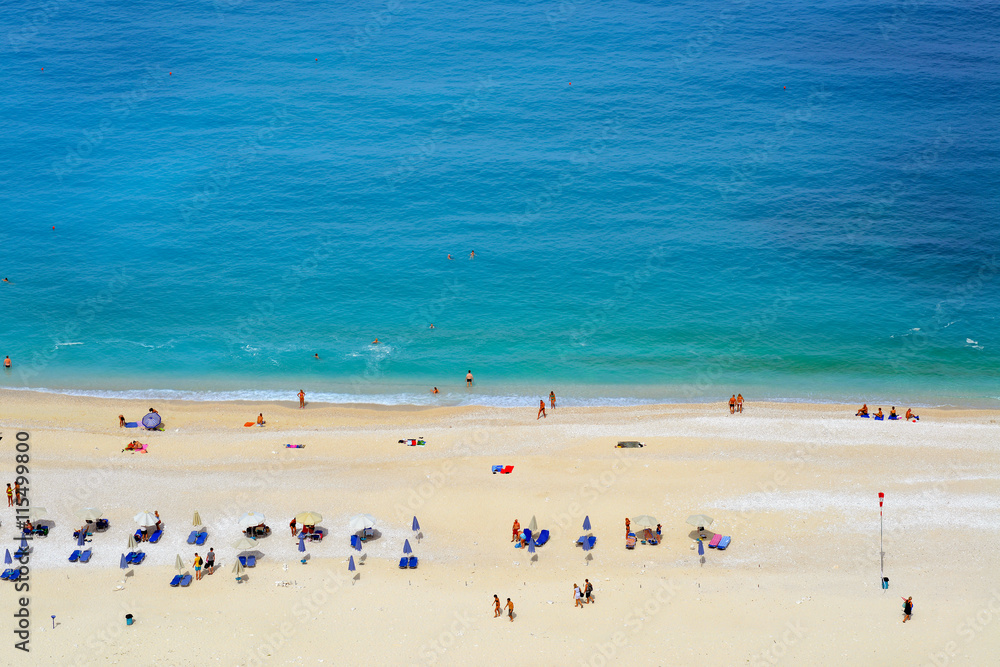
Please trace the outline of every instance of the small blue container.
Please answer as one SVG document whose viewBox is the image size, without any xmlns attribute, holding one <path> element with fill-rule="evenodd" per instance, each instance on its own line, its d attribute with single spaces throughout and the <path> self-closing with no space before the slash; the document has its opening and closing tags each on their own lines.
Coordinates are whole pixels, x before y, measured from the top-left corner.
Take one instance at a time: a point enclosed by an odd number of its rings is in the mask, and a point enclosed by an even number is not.
<svg viewBox="0 0 1000 667">
<path fill-rule="evenodd" d="M 134 624 L 134 619 L 132 614 L 128 614 L 125 616 L 126 624 L 126 625 L 130 626 Z"/>
</svg>

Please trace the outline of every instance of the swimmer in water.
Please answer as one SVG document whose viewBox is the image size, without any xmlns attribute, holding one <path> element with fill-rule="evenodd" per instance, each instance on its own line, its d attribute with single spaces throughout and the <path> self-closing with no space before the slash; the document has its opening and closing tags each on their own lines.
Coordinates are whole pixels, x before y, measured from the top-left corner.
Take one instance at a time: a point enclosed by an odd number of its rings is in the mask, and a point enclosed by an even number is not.
<svg viewBox="0 0 1000 667">
<path fill-rule="evenodd" d="M 447 256 L 448 261 L 449 260 L 453 260 L 452 256 L 449 253 Z"/>
<path fill-rule="evenodd" d="M 379 341 L 377 337 L 372 343 L 374 345 L 379 344 Z"/>
<path fill-rule="evenodd" d="M 430 324 L 429 327 L 431 329 L 435 329 L 434 324 Z"/>
<path fill-rule="evenodd" d="M 320 358 L 317 352 L 315 355 L 314 353 L 314 358 L 317 360 L 321 359 Z"/>
<path fill-rule="evenodd" d="M 473 382 L 473 375 L 470 369 L 467 373 L 466 379 L 467 383 L 467 387 L 471 387 Z"/>
<path fill-rule="evenodd" d="M 433 387 L 432 392 L 432 394 L 438 394 L 439 392 L 439 391 L 437 387 Z"/>
<path fill-rule="evenodd" d="M 2 282 L 7 283 L 11 282 L 5 277 L 6 278 L 3 278 Z M 450 259 L 450 256 L 449 257 Z"/>
<path fill-rule="evenodd" d="M 472 251 L 471 251 L 469 255 L 469 259 L 473 259 L 475 258 L 475 254 L 474 250 Z"/>
</svg>

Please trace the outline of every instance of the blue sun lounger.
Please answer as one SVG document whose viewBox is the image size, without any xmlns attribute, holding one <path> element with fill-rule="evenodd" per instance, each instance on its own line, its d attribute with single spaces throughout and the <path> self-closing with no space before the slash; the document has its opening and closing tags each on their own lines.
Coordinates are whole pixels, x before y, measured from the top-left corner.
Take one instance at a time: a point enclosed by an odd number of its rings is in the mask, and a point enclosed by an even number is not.
<svg viewBox="0 0 1000 667">
<path fill-rule="evenodd" d="M 91 558 L 92 552 L 89 548 L 80 554 L 78 562 L 85 563 L 89 562 L 90 558 Z"/>
<path fill-rule="evenodd" d="M 187 540 L 187 544 L 194 544 L 198 538 L 200 534 L 198 531 L 191 531 Z"/>
<path fill-rule="evenodd" d="M 14 569 L 7 569 L 3 571 L 2 575 L 0 575 L 0 580 L 7 580 L 11 574 L 13 574 Z"/>
<path fill-rule="evenodd" d="M 78 548 L 78 550 L 73 551 L 69 558 L 69 562 L 77 562 L 80 557 L 82 552 Z"/>
<path fill-rule="evenodd" d="M 532 538 L 532 531 L 529 529 L 523 529 L 523 534 L 525 541 L 530 543 Z"/>
<path fill-rule="evenodd" d="M 406 569 L 408 566 L 408 558 L 407 556 L 403 556 L 400 560 L 399 564 L 399 568 L 402 569 Z"/>
<path fill-rule="evenodd" d="M 408 565 L 409 569 L 416 569 L 418 566 L 418 558 L 415 556 L 410 556 L 408 561 Z"/>
<path fill-rule="evenodd" d="M 7 581 L 15 582 L 19 580 L 21 576 L 21 571 L 19 568 L 15 568 L 12 572 L 8 577 Z"/>
<path fill-rule="evenodd" d="M 183 577 L 183 575 L 178 574 L 173 577 L 169 585 L 172 587 L 178 587 Z"/>
<path fill-rule="evenodd" d="M 149 541 L 151 543 L 157 543 L 162 535 L 162 528 L 161 530 L 157 530 L 150 536 Z"/>
<path fill-rule="evenodd" d="M 13 558 L 18 559 L 18 560 L 24 557 L 28 554 L 29 550 L 27 549 L 23 549 L 19 547 L 14 553 Z"/>
<path fill-rule="evenodd" d="M 719 551 L 724 550 L 728 547 L 731 541 L 731 536 L 724 536 L 720 541 L 717 548 Z"/>
<path fill-rule="evenodd" d="M 542 529 L 535 541 L 537 547 L 544 545 L 549 540 L 550 536 L 550 531 L 546 529 Z"/>
<path fill-rule="evenodd" d="M 146 554 L 140 551 L 141 552 L 132 552 L 126 556 L 126 564 L 139 565 L 145 560 Z"/>
<path fill-rule="evenodd" d="M 255 556 L 251 555 L 245 556 L 238 556 L 239 560 L 243 566 L 248 568 L 255 567 Z"/>
<path fill-rule="evenodd" d="M 576 543 L 581 545 L 586 552 L 593 548 L 596 542 L 596 537 L 584 535 L 579 538 Z"/>
<path fill-rule="evenodd" d="M 192 580 L 192 577 L 189 573 L 188 575 L 184 575 L 180 582 L 180 586 L 185 587 L 186 587 L 190 584 Z"/>
<path fill-rule="evenodd" d="M 204 545 L 208 537 L 208 533 L 203 531 L 198 536 L 196 541 L 196 545 L 200 546 Z"/>
</svg>

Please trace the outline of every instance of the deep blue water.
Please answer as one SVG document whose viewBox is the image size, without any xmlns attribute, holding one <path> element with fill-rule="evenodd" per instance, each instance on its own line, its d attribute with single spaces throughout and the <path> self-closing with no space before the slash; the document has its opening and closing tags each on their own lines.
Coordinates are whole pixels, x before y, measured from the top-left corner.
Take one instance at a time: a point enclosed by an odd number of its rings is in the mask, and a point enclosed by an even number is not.
<svg viewBox="0 0 1000 667">
<path fill-rule="evenodd" d="M 1000 400 L 1000 226 L 999 221 L 1000 11 L 994 3 L 826 2 L 527 2 L 510 6 L 461 2 L 72 2 L 7 5 L 0 15 L 0 107 L 3 111 L 0 218 L 0 296 L 0 354 L 14 359 L 3 386 L 113 391 L 154 389 L 282 397 L 300 388 L 332 400 L 430 401 L 429 386 L 442 388 L 441 401 L 526 403 L 553 389 L 567 401 L 709 400 L 740 391 L 749 397 L 997 405 Z M 469 368 L 477 375 L 474 393 L 463 386 Z"/>
</svg>

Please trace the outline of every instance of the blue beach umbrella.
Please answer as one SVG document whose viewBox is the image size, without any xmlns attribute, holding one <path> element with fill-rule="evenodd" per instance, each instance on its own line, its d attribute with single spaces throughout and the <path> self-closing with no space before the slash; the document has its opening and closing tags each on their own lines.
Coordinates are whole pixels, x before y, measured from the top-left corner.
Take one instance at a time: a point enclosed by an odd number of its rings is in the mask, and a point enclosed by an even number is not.
<svg viewBox="0 0 1000 667">
<path fill-rule="evenodd" d="M 12 558 L 9 549 L 6 549 L 4 560 L 5 565 L 6 564 L 12 564 Z"/>
<path fill-rule="evenodd" d="M 304 538 L 300 538 L 299 540 L 298 551 L 301 552 L 305 552 L 306 550 L 305 544 L 304 542 Z"/>
<path fill-rule="evenodd" d="M 583 529 L 589 531 L 591 530 L 591 525 L 589 515 L 585 517 L 583 524 Z"/>
<path fill-rule="evenodd" d="M 23 552 L 28 550 L 28 545 L 27 541 L 26 536 L 22 535 L 21 539 L 20 548 Z"/>
<path fill-rule="evenodd" d="M 415 531 L 419 531 L 420 527 L 416 516 L 414 516 L 413 519 L 412 526 L 412 530 Z"/>
<path fill-rule="evenodd" d="M 86 530 L 81 530 L 78 538 L 77 543 L 78 546 L 82 546 L 85 544 L 86 536 Z"/>
<path fill-rule="evenodd" d="M 699 539 L 698 542 L 698 552 L 699 556 L 703 556 L 705 552 L 704 551 L 704 546 L 703 541 Z"/>
<path fill-rule="evenodd" d="M 532 539 L 529 543 L 528 548 L 528 552 L 531 553 L 535 553 L 535 541 Z"/>
<path fill-rule="evenodd" d="M 143 416 L 141 422 L 144 427 L 149 430 L 155 429 L 161 422 L 161 416 L 157 413 L 150 412 Z"/>
<path fill-rule="evenodd" d="M 408 554 L 412 553 L 412 550 L 410 545 L 408 539 L 404 541 L 403 552 L 404 554 Z"/>
<path fill-rule="evenodd" d="M 355 571 L 356 569 L 354 560 L 353 555 L 351 555 L 349 561 L 349 565 L 348 567 L 349 571 Z"/>
<path fill-rule="evenodd" d="M 120 568 L 123 569 L 127 569 L 127 565 L 125 553 L 121 555 L 120 564 Z"/>
</svg>

